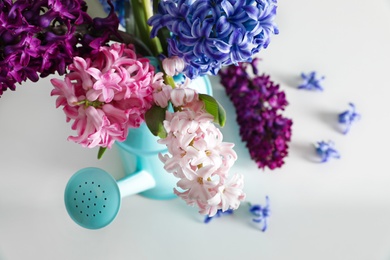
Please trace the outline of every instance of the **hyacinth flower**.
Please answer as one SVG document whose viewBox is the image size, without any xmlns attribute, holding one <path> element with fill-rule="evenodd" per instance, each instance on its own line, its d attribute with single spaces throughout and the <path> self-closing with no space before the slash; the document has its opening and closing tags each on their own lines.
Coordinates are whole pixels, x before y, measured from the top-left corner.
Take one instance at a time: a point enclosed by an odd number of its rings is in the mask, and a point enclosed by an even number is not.
<svg viewBox="0 0 390 260">
<path fill-rule="evenodd" d="M 149 117 L 150 112 L 146 113 L 146 122 L 153 133 L 161 137 L 157 142 L 167 146 L 168 153 L 158 155 L 164 165 L 164 169 L 178 178 L 177 186 L 181 190 L 174 188 L 174 193 L 189 205 L 198 207 L 201 214 L 211 217 L 215 216 L 219 210 L 224 212 L 238 208 L 245 195 L 243 191 L 243 175 L 237 174 L 229 177 L 229 171 L 238 157 L 233 148 L 234 144 L 223 142 L 223 135 L 214 123 L 216 118 L 207 111 L 207 96 L 199 93 L 188 86 L 190 82 L 188 78 L 182 83 L 177 83 L 175 88 L 166 87 L 161 74 L 157 73 L 157 78 L 153 84 L 154 91 L 155 105 L 150 111 L 157 110 L 165 112 L 161 118 L 156 118 L 156 113 Z M 176 63 L 167 62 L 166 66 L 178 67 Z M 155 126 L 157 121 L 161 121 L 161 126 Z M 173 109 L 168 109 L 168 104 L 172 104 Z M 166 71 L 175 71 L 171 68 Z"/>
<path fill-rule="evenodd" d="M 121 142 L 126 139 L 129 128 L 139 127 L 144 120 L 145 113 L 154 104 L 153 97 L 154 69 L 146 58 L 138 58 L 132 46 L 118 43 L 114 43 L 110 46 L 102 46 L 96 54 L 85 59 L 81 57 L 75 57 L 73 62 L 69 67 L 70 73 L 66 75 L 64 80 L 54 79 L 50 80 L 54 87 L 51 93 L 52 96 L 57 96 L 56 107 L 63 107 L 68 122 L 73 120 L 72 129 L 77 131 L 77 136 L 70 136 L 68 139 L 89 148 L 97 147 L 111 148 L 115 140 Z"/>
<path fill-rule="evenodd" d="M 317 155 L 321 158 L 321 162 L 327 162 L 330 158 L 334 158 L 339 159 L 340 157 L 340 156 L 339 152 L 335 149 L 334 144 L 332 141 L 324 142 L 326 141 L 321 141 L 316 143 L 315 148 Z"/>
<path fill-rule="evenodd" d="M 95 52 L 113 36 L 117 36 L 118 20 L 114 12 L 110 12 L 108 17 L 92 19 L 86 12 L 86 3 L 81 0 L 43 0 L 39 1 L 19 0 L 5 0 L 0 2 L 0 33 L 1 37 L 0 46 L 0 95 L 7 89 L 15 90 L 16 84 L 28 80 L 35 82 L 40 78 L 56 73 L 61 75 L 66 73 L 66 67 L 72 63 L 73 56 L 83 56 L 90 53 Z"/>
<path fill-rule="evenodd" d="M 252 221 L 260 225 L 261 231 L 264 232 L 267 230 L 268 226 L 268 219 L 270 216 L 270 207 L 269 198 L 270 197 L 266 196 L 266 202 L 264 206 L 257 204 L 253 205 L 249 204 L 250 207 L 249 212 L 256 217 L 252 219 Z"/>
<path fill-rule="evenodd" d="M 214 216 L 206 216 L 204 220 L 204 223 L 209 223 L 212 219 L 221 217 L 225 215 L 231 215 L 235 212 L 233 211 L 235 210 L 229 209 L 225 211 L 222 211 L 220 208 Z"/>
<path fill-rule="evenodd" d="M 284 159 L 288 154 L 288 143 L 291 139 L 291 132 L 292 120 L 282 116 L 280 112 L 284 110 L 288 103 L 284 92 L 280 90 L 278 85 L 273 82 L 268 75 L 260 74 L 256 66 L 259 60 L 255 59 L 250 63 L 242 63 L 237 66 L 229 66 L 219 72 L 221 83 L 225 88 L 227 94 L 235 107 L 237 117 L 236 119 L 240 127 L 241 140 L 245 142 L 251 157 L 257 164 L 259 168 L 265 168 L 274 169 L 280 167 L 284 164 Z M 255 75 L 252 79 L 247 70 L 251 67 Z"/>
<path fill-rule="evenodd" d="M 322 81 L 326 78 L 323 76 L 319 76 L 318 77 L 317 72 L 313 71 L 307 74 L 303 73 L 301 74 L 302 82 L 298 87 L 298 89 L 315 90 L 319 91 L 323 91 L 324 89 L 322 85 L 321 86 Z"/>
<path fill-rule="evenodd" d="M 159 140 L 159 143 L 167 145 L 168 150 L 168 154 L 163 154 L 159 156 L 164 165 L 165 170 L 174 174 L 175 177 L 179 178 L 177 185 L 182 191 L 175 188 L 174 193 L 184 200 L 189 205 L 196 205 L 199 209 L 200 213 L 211 217 L 215 215 L 219 209 L 226 211 L 230 209 L 237 209 L 245 195 L 242 190 L 243 186 L 243 175 L 236 174 L 230 178 L 228 173 L 237 158 L 237 156 L 233 149 L 234 144 L 222 142 L 223 137 L 221 132 L 213 123 L 213 117 L 203 109 L 203 103 L 196 98 L 186 105 L 181 107 L 181 110 L 173 113 L 167 111 L 166 119 L 164 121 L 164 127 L 167 132 L 167 136 Z"/>
<path fill-rule="evenodd" d="M 241 1 L 225 0 L 209 1 L 169 0 L 160 1 L 157 12 L 148 20 L 148 24 L 152 26 L 151 37 L 156 37 L 160 32 L 169 31 L 167 51 L 166 56 L 177 56 L 183 59 L 186 65 L 183 73 L 191 79 L 201 75 L 210 74 L 216 75 L 222 66 L 251 61 L 253 55 L 269 45 L 271 34 L 277 34 L 278 30 L 274 22 L 277 6 L 276 0 Z"/>
<path fill-rule="evenodd" d="M 348 133 L 352 124 L 357 121 L 361 118 L 361 115 L 356 112 L 356 108 L 354 104 L 353 103 L 349 103 L 349 109 L 339 114 L 338 119 L 339 123 L 345 125 L 345 129 L 344 129 L 343 133 L 346 134 Z"/>
</svg>

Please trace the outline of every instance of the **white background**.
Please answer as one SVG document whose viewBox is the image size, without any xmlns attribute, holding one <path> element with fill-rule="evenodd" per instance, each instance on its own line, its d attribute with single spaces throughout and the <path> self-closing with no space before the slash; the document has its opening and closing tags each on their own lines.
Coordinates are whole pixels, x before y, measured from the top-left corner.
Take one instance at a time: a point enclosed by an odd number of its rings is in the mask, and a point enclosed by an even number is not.
<svg viewBox="0 0 390 260">
<path fill-rule="evenodd" d="M 104 229 L 93 231 L 80 228 L 67 216 L 63 201 L 63 191 L 71 175 L 81 168 L 92 166 L 101 167 L 119 178 L 123 172 L 116 148 L 107 152 L 101 161 L 96 160 L 97 149 L 87 150 L 65 139 L 72 133 L 62 111 L 55 108 L 55 98 L 50 96 L 51 87 L 47 78 L 34 85 L 29 82 L 17 87 L 16 92 L 6 91 L 0 100 L 0 260 L 37 259 L 95 259 L 229 259 L 370 260 L 390 260 L 390 197 L 389 142 L 390 124 L 389 106 L 390 86 L 390 0 L 364 0 L 293 0 L 279 2 L 277 22 L 281 33 L 273 38 L 269 47 L 261 52 L 261 70 L 270 75 L 286 93 L 290 104 L 284 114 L 294 120 L 290 153 L 283 168 L 272 171 L 260 171 L 249 157 L 244 144 L 240 142 L 233 108 L 216 77 L 212 78 L 215 97 L 223 104 L 228 113 L 228 124 L 222 129 L 226 141 L 235 142 L 239 158 L 233 170 L 245 175 L 245 190 L 248 199 L 233 215 L 211 220 L 210 224 L 205 224 L 195 208 L 187 207 L 183 200 L 155 201 L 136 195 L 124 199 L 121 209 L 115 221 Z M 272 214 L 269 220 L 269 228 L 264 234 L 252 223 L 246 202 L 263 203 L 266 195 L 270 197 Z M 313 142 L 330 139 L 335 142 L 343 158 L 322 164 L 315 162 Z M 337 114 L 345 110 L 349 102 L 354 102 L 363 118 L 354 125 L 348 135 L 341 135 L 337 122 Z M 299 73 L 313 70 L 325 76 L 325 92 L 310 92 L 295 89 L 300 82 Z"/>
</svg>

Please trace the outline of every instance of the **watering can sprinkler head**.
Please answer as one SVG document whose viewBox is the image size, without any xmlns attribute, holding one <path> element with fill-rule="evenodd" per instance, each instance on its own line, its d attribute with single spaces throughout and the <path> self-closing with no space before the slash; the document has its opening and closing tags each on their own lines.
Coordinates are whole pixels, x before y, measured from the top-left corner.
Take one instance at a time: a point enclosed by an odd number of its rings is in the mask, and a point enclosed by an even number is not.
<svg viewBox="0 0 390 260">
<path fill-rule="evenodd" d="M 64 196 L 66 209 L 71 218 L 82 227 L 90 229 L 97 229 L 105 227 L 115 219 L 119 211 L 121 204 L 121 199 L 126 196 L 155 187 L 155 182 L 152 176 L 145 171 L 141 171 L 124 178 L 117 182 L 109 173 L 99 168 L 89 167 L 80 170 L 73 175 L 66 186 Z"/>
</svg>

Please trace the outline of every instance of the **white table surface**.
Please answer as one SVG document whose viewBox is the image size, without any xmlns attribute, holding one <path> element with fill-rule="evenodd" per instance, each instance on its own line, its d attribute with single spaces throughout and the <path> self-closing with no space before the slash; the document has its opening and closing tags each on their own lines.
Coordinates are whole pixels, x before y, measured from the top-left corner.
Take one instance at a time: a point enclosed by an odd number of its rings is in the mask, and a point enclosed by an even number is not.
<svg viewBox="0 0 390 260">
<path fill-rule="evenodd" d="M 281 85 L 290 103 L 285 114 L 294 121 L 290 153 L 283 167 L 274 171 L 257 169 L 239 137 L 233 108 L 217 78 L 212 78 L 215 97 L 223 104 L 228 112 L 227 125 L 222 129 L 226 141 L 235 142 L 239 158 L 232 171 L 245 174 L 246 202 L 263 203 L 266 195 L 270 197 L 272 214 L 265 234 L 252 225 L 245 202 L 233 215 L 211 220 L 210 224 L 205 224 L 195 208 L 187 207 L 183 200 L 155 201 L 136 195 L 125 198 L 116 220 L 106 228 L 94 231 L 81 228 L 68 217 L 63 202 L 63 191 L 71 175 L 79 169 L 90 166 L 101 167 L 119 178 L 123 172 L 116 148 L 107 152 L 101 161 L 96 160 L 97 149 L 87 150 L 65 139 L 72 133 L 62 111 L 54 108 L 55 98 L 50 96 L 51 87 L 47 78 L 35 84 L 29 83 L 18 86 L 16 92 L 6 91 L 0 100 L 0 260 L 38 259 L 42 260 L 65 259 L 119 259 L 249 259 L 282 260 L 286 259 L 313 260 L 390 260 L 390 189 L 389 150 L 390 116 L 389 112 L 390 84 L 390 0 L 365 1 L 361 0 L 295 1 L 280 1 L 277 20 L 281 33 L 274 37 L 268 49 L 262 52 L 262 69 Z M 322 139 L 334 141 L 343 158 L 323 164 L 313 162 L 313 143 Z M 347 102 L 354 102 L 362 117 L 345 137 L 337 128 L 336 115 L 347 108 Z M 326 76 L 323 92 L 297 91 L 300 73 L 315 70 Z"/>
</svg>

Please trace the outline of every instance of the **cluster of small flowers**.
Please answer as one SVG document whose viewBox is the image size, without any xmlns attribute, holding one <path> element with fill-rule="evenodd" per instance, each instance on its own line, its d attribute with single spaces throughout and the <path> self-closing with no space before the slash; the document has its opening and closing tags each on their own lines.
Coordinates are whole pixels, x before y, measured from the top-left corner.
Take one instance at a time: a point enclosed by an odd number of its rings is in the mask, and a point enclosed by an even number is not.
<svg viewBox="0 0 390 260">
<path fill-rule="evenodd" d="M 252 1 L 220 0 L 211 1 L 191 0 L 168 0 L 159 2 L 158 12 L 147 22 L 152 26 L 151 37 L 155 37 L 160 29 L 167 28 L 172 37 L 168 39 L 168 48 L 169 56 L 178 56 L 184 59 L 186 66 L 183 73 L 192 78 L 209 73 L 216 75 L 221 67 L 240 62 L 248 62 L 252 60 L 253 55 L 268 46 L 271 34 L 277 34 L 278 30 L 274 22 L 277 7 L 276 0 L 260 0 Z"/>
<path fill-rule="evenodd" d="M 328 142 L 324 141 L 320 141 L 315 144 L 315 148 L 317 155 L 321 158 L 321 162 L 327 162 L 330 158 L 334 158 L 338 159 L 341 157 L 339 153 L 335 148 L 335 145 L 333 141 L 329 140 Z M 344 126 L 343 134 L 347 134 L 349 131 L 352 125 L 353 124 L 361 118 L 360 114 L 356 112 L 356 108 L 354 104 L 355 103 L 349 103 L 349 108 L 345 111 L 343 112 L 338 115 L 338 122 Z"/>
<path fill-rule="evenodd" d="M 42 0 L 38 1 L 22 0 L 1 0 L 0 5 L 0 95 L 7 89 L 15 90 L 15 84 L 20 83 L 28 79 L 34 82 L 38 81 L 39 77 L 45 77 L 56 72 L 61 75 L 65 73 L 66 66 L 71 63 L 74 56 L 95 51 L 103 44 L 108 41 L 109 36 L 117 31 L 118 19 L 112 11 L 106 19 L 98 18 L 92 19 L 86 12 L 87 6 L 83 0 Z M 78 29 L 85 30 L 82 34 L 78 33 Z"/>
<path fill-rule="evenodd" d="M 225 88 L 228 95 L 236 108 L 237 117 L 237 121 L 240 127 L 240 134 L 248 149 L 251 157 L 257 164 L 259 168 L 263 168 L 267 167 L 273 169 L 280 167 L 284 164 L 284 158 L 288 153 L 288 143 L 291 139 L 291 132 L 292 120 L 284 117 L 278 113 L 283 110 L 288 103 L 284 92 L 279 89 L 279 85 L 275 85 L 266 74 L 260 75 L 256 67 L 258 59 L 254 59 L 251 63 L 242 63 L 237 66 L 228 66 L 226 69 L 219 72 L 222 84 Z M 248 65 L 252 67 L 254 78 L 250 77 L 247 71 Z"/>
<path fill-rule="evenodd" d="M 167 145 L 169 154 L 160 154 L 160 159 L 164 164 L 165 169 L 179 179 L 177 186 L 184 191 L 180 191 L 175 188 L 174 193 L 185 200 L 188 205 L 198 206 L 201 214 L 213 216 L 220 210 L 225 211 L 238 208 L 245 195 L 242 190 L 243 188 L 243 176 L 236 173 L 233 177 L 229 178 L 228 173 L 231 167 L 237 159 L 237 155 L 233 149 L 234 144 L 230 143 L 222 142 L 223 137 L 221 132 L 213 123 L 213 116 L 206 112 L 204 104 L 199 98 L 197 91 L 187 87 L 189 80 L 186 80 L 183 84 L 179 84 L 176 88 L 172 89 L 157 87 L 155 91 L 157 95 L 156 100 L 160 100 L 167 96 L 175 107 L 174 112 L 167 110 L 165 119 L 163 123 L 167 133 L 166 137 L 159 140 L 159 143 Z M 167 104 L 167 102 L 158 102 L 161 103 Z"/>
<path fill-rule="evenodd" d="M 66 74 L 64 81 L 57 79 L 51 79 L 54 88 L 51 94 L 57 96 L 56 107 L 62 106 L 68 121 L 73 120 L 72 129 L 77 131 L 78 135 L 69 137 L 70 140 L 90 148 L 97 146 L 110 148 L 115 140 L 122 141 L 126 139 L 129 127 L 134 128 L 139 127 L 144 120 L 145 112 L 153 105 L 153 86 L 155 74 L 154 69 L 146 58 L 138 58 L 131 45 L 115 43 L 108 47 L 104 46 L 100 47 L 99 51 L 88 58 L 74 57 L 74 61 L 69 67 L 70 73 Z"/>
<path fill-rule="evenodd" d="M 308 73 L 301 73 L 302 83 L 296 88 L 312 91 L 323 91 L 324 87 L 322 86 L 322 82 L 325 78 L 325 76 L 319 76 L 316 71 L 312 71 Z M 330 158 L 334 158 L 338 159 L 341 157 L 339 153 L 335 148 L 335 145 L 333 141 L 329 140 L 330 141 L 320 141 L 315 144 L 315 150 L 317 154 L 320 158 L 322 162 L 327 162 Z M 343 134 L 347 134 L 353 124 L 361 118 L 360 114 L 356 112 L 356 108 L 354 103 L 349 103 L 348 109 L 338 115 L 338 121 L 343 127 Z"/>
</svg>

